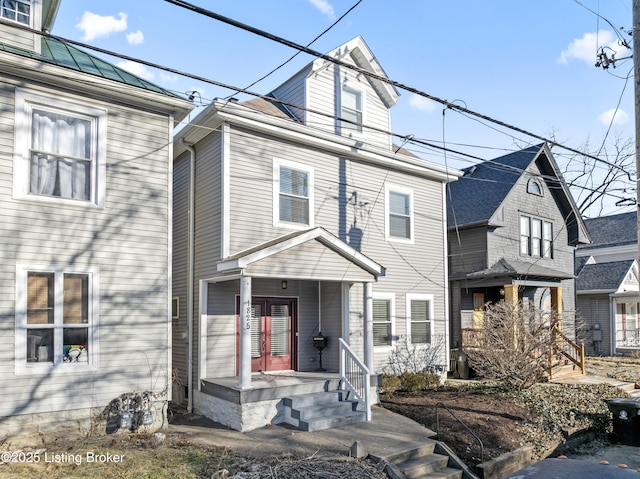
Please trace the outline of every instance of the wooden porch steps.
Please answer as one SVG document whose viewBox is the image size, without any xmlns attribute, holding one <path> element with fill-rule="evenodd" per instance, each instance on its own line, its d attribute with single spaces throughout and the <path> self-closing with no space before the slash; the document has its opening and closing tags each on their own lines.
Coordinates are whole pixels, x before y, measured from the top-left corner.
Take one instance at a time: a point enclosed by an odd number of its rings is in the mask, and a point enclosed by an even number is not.
<svg viewBox="0 0 640 479">
<path fill-rule="evenodd" d="M 348 399 L 348 391 L 334 390 L 291 396 L 283 399 L 284 413 L 284 422 L 304 431 L 317 431 L 366 421 L 366 412 L 358 410 L 359 402 Z"/>
</svg>

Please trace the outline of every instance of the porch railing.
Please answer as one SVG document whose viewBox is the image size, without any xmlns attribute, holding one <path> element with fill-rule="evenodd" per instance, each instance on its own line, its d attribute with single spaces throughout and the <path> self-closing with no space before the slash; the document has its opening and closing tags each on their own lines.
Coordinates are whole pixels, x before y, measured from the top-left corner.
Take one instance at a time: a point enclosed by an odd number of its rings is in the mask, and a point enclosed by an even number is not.
<svg viewBox="0 0 640 479">
<path fill-rule="evenodd" d="M 339 351 L 341 384 L 353 394 L 357 400 L 364 403 L 367 421 L 371 421 L 371 402 L 370 379 L 370 373 L 368 369 L 364 364 L 354 353 L 343 339 L 339 337 Z"/>
<path fill-rule="evenodd" d="M 616 347 L 628 347 L 635 348 L 640 347 L 640 329 L 621 329 L 616 331 Z"/>
<path fill-rule="evenodd" d="M 562 355 L 581 369 L 582 374 L 586 374 L 586 368 L 584 346 L 576 343 L 568 337 L 554 324 L 552 331 L 554 338 L 553 344 L 554 344 L 555 353 Z"/>
<path fill-rule="evenodd" d="M 485 341 L 485 332 L 483 329 L 473 328 L 463 328 L 461 331 L 461 345 L 462 349 L 475 348 L 480 348 L 484 347 Z"/>
</svg>

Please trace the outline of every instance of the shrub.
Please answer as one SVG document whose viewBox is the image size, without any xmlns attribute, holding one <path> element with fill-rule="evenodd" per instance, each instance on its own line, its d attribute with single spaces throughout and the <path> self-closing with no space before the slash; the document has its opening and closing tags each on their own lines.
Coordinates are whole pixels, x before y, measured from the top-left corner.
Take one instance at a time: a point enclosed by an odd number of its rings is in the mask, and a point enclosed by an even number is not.
<svg viewBox="0 0 640 479">
<path fill-rule="evenodd" d="M 399 377 L 393 375 L 383 374 L 380 387 L 380 392 L 386 394 L 392 395 L 396 393 L 401 387 L 401 381 Z"/>
<path fill-rule="evenodd" d="M 436 374 L 423 371 L 414 373 L 406 372 L 399 377 L 401 390 L 411 393 L 415 393 L 437 387 L 440 383 L 440 377 Z"/>
</svg>

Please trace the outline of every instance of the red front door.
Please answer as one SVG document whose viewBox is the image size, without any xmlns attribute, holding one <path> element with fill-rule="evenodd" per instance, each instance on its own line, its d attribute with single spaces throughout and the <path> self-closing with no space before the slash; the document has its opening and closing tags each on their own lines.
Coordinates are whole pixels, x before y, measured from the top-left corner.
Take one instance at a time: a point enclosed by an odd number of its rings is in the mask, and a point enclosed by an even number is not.
<svg viewBox="0 0 640 479">
<path fill-rule="evenodd" d="M 295 322 L 296 300 L 287 298 L 262 298 L 252 297 L 251 341 L 252 372 L 293 369 L 293 335 Z"/>
</svg>

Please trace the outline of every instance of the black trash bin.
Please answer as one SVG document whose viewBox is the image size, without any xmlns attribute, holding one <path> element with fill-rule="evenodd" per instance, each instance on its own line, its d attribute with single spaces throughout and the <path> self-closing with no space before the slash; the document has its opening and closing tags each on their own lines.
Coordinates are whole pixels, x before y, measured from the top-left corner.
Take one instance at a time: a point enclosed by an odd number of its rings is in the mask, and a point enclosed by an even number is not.
<svg viewBox="0 0 640 479">
<path fill-rule="evenodd" d="M 467 354 L 463 350 L 458 350 L 456 357 L 456 369 L 457 377 L 461 379 L 467 380 L 470 378 L 470 374 Z"/>
<path fill-rule="evenodd" d="M 640 446 L 640 398 L 614 398 L 606 400 L 613 417 L 613 433 L 611 439 L 615 442 L 619 442 L 624 445 L 636 446 Z"/>
</svg>

